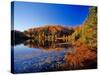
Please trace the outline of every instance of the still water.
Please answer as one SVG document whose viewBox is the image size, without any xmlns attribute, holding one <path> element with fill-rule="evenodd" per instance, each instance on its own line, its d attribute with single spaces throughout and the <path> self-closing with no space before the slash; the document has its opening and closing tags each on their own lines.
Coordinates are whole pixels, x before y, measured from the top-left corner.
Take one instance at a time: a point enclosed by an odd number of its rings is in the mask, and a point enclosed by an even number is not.
<svg viewBox="0 0 100 75">
<path fill-rule="evenodd" d="M 68 54 L 66 53 L 72 51 L 72 48 L 67 45 L 69 44 L 65 43 L 61 42 L 62 43 L 47 42 L 47 41 L 43 43 L 43 42 L 40 43 L 35 41 L 35 44 L 33 40 L 33 43 L 31 39 L 31 41 L 29 40 L 26 41 L 20 44 L 18 44 L 14 46 L 12 46 L 12 50 L 14 50 L 14 72 L 17 73 L 37 72 L 53 71 L 56 71 L 61 70 L 58 66 L 58 65 L 63 64 L 65 63 L 64 58 L 65 54 Z"/>
</svg>

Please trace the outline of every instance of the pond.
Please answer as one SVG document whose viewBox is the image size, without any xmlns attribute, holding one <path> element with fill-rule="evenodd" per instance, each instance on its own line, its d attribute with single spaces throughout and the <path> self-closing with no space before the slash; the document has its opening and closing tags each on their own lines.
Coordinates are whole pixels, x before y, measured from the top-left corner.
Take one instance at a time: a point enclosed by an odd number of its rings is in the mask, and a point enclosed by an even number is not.
<svg viewBox="0 0 100 75">
<path fill-rule="evenodd" d="M 67 63 L 64 61 L 64 57 L 66 53 L 71 51 L 73 50 L 71 46 L 68 43 L 64 42 L 54 42 L 50 41 L 40 42 L 32 40 L 26 40 L 28 41 L 24 41 L 23 43 L 12 46 L 12 53 L 14 53 L 14 73 L 22 73 L 37 72 L 41 72 L 52 71 L 56 71 L 61 70 L 59 66 L 57 66 L 65 63 Z"/>
</svg>

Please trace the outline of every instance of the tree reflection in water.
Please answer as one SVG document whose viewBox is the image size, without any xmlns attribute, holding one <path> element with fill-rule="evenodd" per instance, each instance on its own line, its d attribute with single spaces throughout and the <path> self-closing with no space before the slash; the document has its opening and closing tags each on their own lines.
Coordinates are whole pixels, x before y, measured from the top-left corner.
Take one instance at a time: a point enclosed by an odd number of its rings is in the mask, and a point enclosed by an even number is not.
<svg viewBox="0 0 100 75">
<path fill-rule="evenodd" d="M 94 57 L 93 56 L 96 56 L 95 54 L 87 50 L 86 46 L 83 47 L 83 46 L 78 49 L 83 48 L 81 49 L 85 48 L 85 50 L 81 50 L 80 52 L 75 50 L 77 48 L 73 46 L 69 43 L 65 41 L 60 39 L 60 40 L 51 41 L 45 40 L 39 40 L 41 41 L 35 40 L 30 39 L 25 41 L 23 43 L 24 47 L 25 45 L 24 52 L 28 48 L 33 50 L 34 49 L 39 49 L 39 51 L 34 51 L 30 52 L 30 50 L 29 51 L 30 53 L 28 55 L 28 52 L 23 54 L 24 53 L 19 53 L 13 56 L 15 57 L 14 62 L 14 63 L 16 67 L 15 68 L 15 72 L 17 73 L 21 72 L 19 73 L 30 72 L 38 72 L 53 71 L 69 70 L 78 69 L 84 69 L 95 67 L 94 62 L 92 63 L 89 63 L 93 60 L 97 58 Z M 82 56 L 82 52 L 83 54 L 85 51 L 85 55 L 90 56 L 91 56 L 92 53 L 92 55 L 93 59 L 88 62 L 89 65 L 86 65 L 86 61 L 85 60 L 83 64 L 83 60 L 87 59 L 84 55 L 84 53 Z M 91 65 L 90 64 L 94 65 L 92 67 L 91 66 Z M 17 48 L 15 51 L 18 50 Z M 16 44 L 15 47 L 17 47 Z M 85 62 L 85 66 L 84 64 Z"/>
<path fill-rule="evenodd" d="M 67 68 L 66 63 L 64 59 L 64 55 L 69 51 L 72 51 L 72 47 L 71 45 L 67 43 L 62 40 L 51 41 L 45 40 L 46 41 L 41 40 L 41 41 L 29 39 L 29 40 L 24 41 L 23 44 L 25 46 L 24 50 L 23 50 L 23 46 L 22 45 L 21 49 L 25 53 L 20 53 L 22 52 L 20 50 L 19 53 L 14 55 L 15 59 L 14 58 L 15 70 L 16 74 L 18 72 L 38 72 L 51 71 L 66 70 Z M 20 47 L 21 43 L 19 46 L 17 43 L 18 46 L 15 45 L 15 49 L 16 47 L 15 51 L 14 49 L 15 53 L 17 53 L 16 51 L 18 50 L 17 47 Z M 31 49 L 32 51 L 31 53 L 30 50 L 29 51 L 30 53 L 27 52 L 26 54 L 25 51 L 26 50 L 28 49 L 26 48 Z M 35 51 L 34 50 L 34 49 L 40 49 Z"/>
<path fill-rule="evenodd" d="M 63 42 L 57 41 L 52 41 L 44 40 L 46 41 L 40 40 L 42 41 L 32 40 L 31 39 L 26 41 L 25 40 L 24 45 L 30 48 L 39 48 L 45 50 L 63 50 L 61 49 L 71 47 L 71 45 L 67 43 L 62 41 Z"/>
</svg>

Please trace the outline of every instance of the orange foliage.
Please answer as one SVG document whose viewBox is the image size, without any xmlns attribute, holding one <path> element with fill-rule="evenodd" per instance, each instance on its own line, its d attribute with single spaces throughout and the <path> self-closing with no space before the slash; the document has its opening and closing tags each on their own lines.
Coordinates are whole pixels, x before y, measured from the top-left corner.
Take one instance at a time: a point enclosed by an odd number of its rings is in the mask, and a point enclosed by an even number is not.
<svg viewBox="0 0 100 75">
<path fill-rule="evenodd" d="M 82 59 L 81 61 L 80 58 L 75 54 L 71 54 L 69 53 L 65 58 L 65 59 L 70 67 L 74 68 L 78 68 L 78 66 L 82 66 L 80 67 L 84 66 L 81 64 Z"/>
<path fill-rule="evenodd" d="M 88 65 L 83 63 L 86 63 L 88 61 L 89 64 L 91 62 L 89 61 L 94 62 L 96 61 L 96 52 L 94 52 L 88 48 L 85 44 L 82 45 L 80 47 L 76 47 L 75 50 L 75 52 L 73 53 L 67 53 L 69 54 L 65 55 L 65 59 L 66 61 L 69 65 L 71 67 L 74 69 L 74 68 L 77 69 L 78 67 L 78 69 L 83 67 L 86 68 L 84 67 Z"/>
<path fill-rule="evenodd" d="M 89 29 L 88 29 L 87 33 L 92 33 L 93 31 L 93 29 L 91 28 Z"/>
<path fill-rule="evenodd" d="M 77 47 L 81 46 L 83 44 L 79 41 L 75 41 L 71 44 Z"/>
</svg>

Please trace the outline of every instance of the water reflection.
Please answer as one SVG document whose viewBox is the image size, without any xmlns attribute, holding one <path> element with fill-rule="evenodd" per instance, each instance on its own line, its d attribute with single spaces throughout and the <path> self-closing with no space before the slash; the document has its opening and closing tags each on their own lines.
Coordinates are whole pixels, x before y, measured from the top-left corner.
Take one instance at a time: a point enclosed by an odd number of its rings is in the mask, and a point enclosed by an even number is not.
<svg viewBox="0 0 100 75">
<path fill-rule="evenodd" d="M 64 62 L 64 55 L 68 52 L 73 50 L 70 44 L 61 40 L 51 41 L 46 40 L 44 41 L 42 40 L 40 41 L 29 39 L 18 45 L 18 44 L 11 47 L 13 48 L 12 51 L 14 48 L 14 72 L 17 73 L 33 72 L 40 72 L 51 71 L 66 70 L 67 68 L 66 66 L 65 68 L 66 62 L 65 60 Z"/>
<path fill-rule="evenodd" d="M 32 40 L 28 40 L 24 42 L 24 45 L 30 48 L 39 48 L 45 50 L 63 50 L 61 49 L 71 47 L 71 45 L 65 42 L 55 41 L 56 42 L 52 41 L 49 41 L 47 40 L 39 42 L 40 41 Z"/>
</svg>

